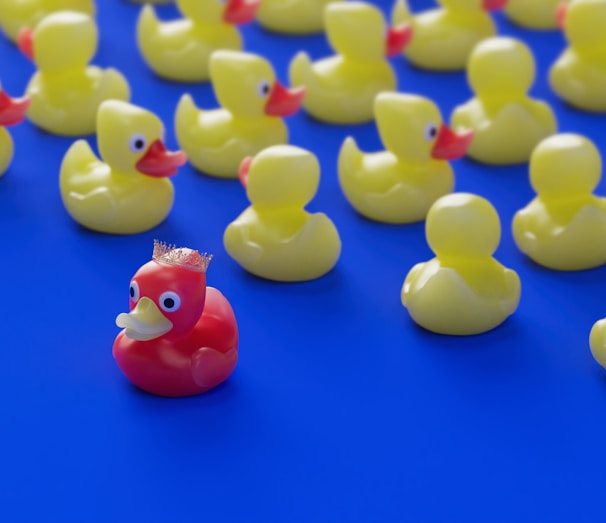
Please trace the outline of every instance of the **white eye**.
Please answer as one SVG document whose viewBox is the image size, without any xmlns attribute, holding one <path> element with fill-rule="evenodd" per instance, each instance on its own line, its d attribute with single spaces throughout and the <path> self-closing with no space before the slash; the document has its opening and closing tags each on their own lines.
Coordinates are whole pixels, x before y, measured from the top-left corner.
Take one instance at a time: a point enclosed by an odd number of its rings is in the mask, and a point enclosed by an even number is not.
<svg viewBox="0 0 606 523">
<path fill-rule="evenodd" d="M 140 292 L 139 287 L 136 281 L 132 281 L 130 285 L 129 292 L 129 293 L 131 300 L 136 303 L 139 299 L 140 295 Z"/>
<path fill-rule="evenodd" d="M 431 141 L 435 139 L 438 133 L 438 127 L 434 124 L 430 124 L 426 127 L 425 132 L 425 138 L 429 141 Z"/>
<path fill-rule="evenodd" d="M 180 308 L 181 302 L 179 295 L 172 291 L 168 291 L 163 293 L 160 297 L 159 302 L 160 306 L 164 311 L 169 312 L 174 312 Z"/>
<path fill-rule="evenodd" d="M 146 149 L 147 145 L 147 140 L 144 136 L 140 134 L 136 134 L 131 137 L 129 141 L 129 147 L 132 152 L 137 154 L 142 152 Z"/>
<path fill-rule="evenodd" d="M 265 80 L 262 80 L 258 85 L 257 89 L 258 95 L 262 98 L 264 98 L 268 96 L 271 90 L 271 87 L 269 82 Z"/>
</svg>

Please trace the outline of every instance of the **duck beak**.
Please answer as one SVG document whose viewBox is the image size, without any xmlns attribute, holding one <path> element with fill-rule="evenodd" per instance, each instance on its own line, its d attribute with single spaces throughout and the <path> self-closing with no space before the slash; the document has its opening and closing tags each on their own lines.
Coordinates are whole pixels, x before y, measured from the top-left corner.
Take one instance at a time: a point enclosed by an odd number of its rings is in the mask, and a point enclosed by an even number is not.
<svg viewBox="0 0 606 523">
<path fill-rule="evenodd" d="M 472 141 L 474 133 L 471 130 L 458 133 L 453 132 L 447 125 L 443 124 L 440 128 L 435 142 L 430 155 L 435 159 L 442 160 L 455 160 L 465 155 Z"/>
<path fill-rule="evenodd" d="M 8 126 L 20 123 L 25 117 L 26 112 L 31 103 L 31 99 L 27 96 L 17 99 L 9 97 L 4 91 L 0 91 L 0 126 Z"/>
<path fill-rule="evenodd" d="M 562 3 L 558 5 L 555 14 L 557 23 L 559 28 L 563 30 L 564 29 L 569 6 L 567 3 Z"/>
<path fill-rule="evenodd" d="M 34 60 L 34 49 L 33 29 L 26 27 L 22 27 L 18 33 L 17 40 L 17 45 L 21 52 L 32 61 Z"/>
<path fill-rule="evenodd" d="M 260 0 L 229 0 L 223 13 L 223 18 L 224 22 L 234 25 L 241 25 L 249 23 L 253 20 L 260 5 Z"/>
<path fill-rule="evenodd" d="M 306 87 L 301 87 L 288 89 L 276 81 L 273 85 L 264 109 L 266 115 L 271 116 L 275 116 L 286 117 L 294 114 L 299 110 L 306 92 Z"/>
<path fill-rule="evenodd" d="M 240 181 L 244 188 L 247 188 L 248 180 L 249 173 L 251 164 L 252 164 L 253 159 L 252 155 L 244 158 L 240 164 L 238 172 L 238 177 Z"/>
<path fill-rule="evenodd" d="M 161 140 L 155 140 L 149 147 L 145 153 L 136 164 L 137 170 L 142 173 L 154 177 L 169 177 L 176 174 L 178 168 L 186 163 L 187 157 L 185 153 L 181 151 L 172 152 L 167 150 L 164 144 Z"/>
<path fill-rule="evenodd" d="M 405 23 L 396 27 L 390 28 L 388 31 L 386 39 L 386 57 L 389 58 L 396 56 L 401 53 L 411 40 L 413 32 L 411 24 Z"/>
<path fill-rule="evenodd" d="M 148 341 L 159 337 L 167 333 L 173 328 L 173 324 L 161 313 L 153 301 L 149 298 L 143 297 L 137 303 L 134 309 L 129 313 L 122 313 L 117 316 L 115 321 L 117 326 L 125 329 L 125 335 L 129 338 L 138 341 Z"/>
<path fill-rule="evenodd" d="M 494 11 L 502 9 L 506 6 L 508 0 L 483 0 L 483 9 L 487 11 Z"/>
</svg>

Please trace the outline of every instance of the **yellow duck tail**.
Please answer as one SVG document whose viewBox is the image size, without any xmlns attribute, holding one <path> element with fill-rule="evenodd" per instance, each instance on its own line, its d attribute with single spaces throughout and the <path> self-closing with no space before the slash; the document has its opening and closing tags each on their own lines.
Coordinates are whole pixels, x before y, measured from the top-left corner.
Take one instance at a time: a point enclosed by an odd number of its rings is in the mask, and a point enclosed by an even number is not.
<svg viewBox="0 0 606 523">
<path fill-rule="evenodd" d="M 113 99 L 128 102 L 131 96 L 130 87 L 128 82 L 124 76 L 117 70 L 113 68 L 109 68 L 105 70 L 99 85 L 97 96 L 98 96 L 99 104 L 108 99 Z"/>
<path fill-rule="evenodd" d="M 364 154 L 360 151 L 354 138 L 349 136 L 344 141 L 338 156 L 338 179 L 342 190 L 348 201 L 353 205 L 352 200 L 356 200 L 355 196 L 358 192 L 357 187 L 361 167 L 363 162 Z"/>
<path fill-rule="evenodd" d="M 308 87 L 311 83 L 315 84 L 315 76 L 313 72 L 313 64 L 308 54 L 303 51 L 299 51 L 292 60 L 289 66 L 289 76 L 292 87 L 301 87 L 303 86 Z"/>
<path fill-rule="evenodd" d="M 192 129 L 196 129 L 201 111 L 196 105 L 191 95 L 187 94 L 183 94 L 179 101 L 175 112 L 174 123 L 177 141 L 179 145 L 189 156 L 191 151 L 197 149 L 196 143 L 193 137 Z"/>
<path fill-rule="evenodd" d="M 397 26 L 403 23 L 408 22 L 408 23 L 412 22 L 413 18 L 406 0 L 396 0 L 393 7 L 391 16 L 393 25 Z"/>
</svg>

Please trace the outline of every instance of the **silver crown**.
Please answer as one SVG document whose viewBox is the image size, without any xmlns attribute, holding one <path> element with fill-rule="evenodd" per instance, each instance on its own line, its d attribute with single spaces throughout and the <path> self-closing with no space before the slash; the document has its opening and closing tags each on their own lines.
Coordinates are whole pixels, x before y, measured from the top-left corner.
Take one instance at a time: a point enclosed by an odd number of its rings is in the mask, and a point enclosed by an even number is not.
<svg viewBox="0 0 606 523">
<path fill-rule="evenodd" d="M 199 253 L 198 251 L 187 248 L 177 248 L 176 246 L 154 239 L 154 245 L 152 259 L 160 262 L 183 267 L 187 269 L 205 273 L 212 258 L 214 255 L 206 253 Z"/>
</svg>

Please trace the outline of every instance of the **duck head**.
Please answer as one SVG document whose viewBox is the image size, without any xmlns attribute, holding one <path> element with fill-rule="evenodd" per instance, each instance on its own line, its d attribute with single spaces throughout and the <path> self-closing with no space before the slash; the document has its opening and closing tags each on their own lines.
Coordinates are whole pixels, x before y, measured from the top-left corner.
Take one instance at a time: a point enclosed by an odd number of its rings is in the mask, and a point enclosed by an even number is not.
<svg viewBox="0 0 606 523">
<path fill-rule="evenodd" d="M 277 145 L 265 149 L 255 156 L 244 159 L 240 166 L 239 177 L 246 190 L 249 201 L 257 208 L 274 208 L 287 207 L 302 208 L 313 199 L 317 191 L 320 178 L 320 167 L 317 158 L 310 152 L 298 147 L 287 145 Z"/>
<path fill-rule="evenodd" d="M 5 127 L 18 124 L 25 118 L 26 112 L 32 100 L 27 96 L 19 98 L 12 98 L 4 91 L 0 84 L 0 126 Z"/>
<path fill-rule="evenodd" d="M 387 149 L 400 159 L 413 162 L 426 162 L 432 159 L 453 160 L 464 156 L 471 143 L 473 136 L 473 131 L 453 132 L 443 121 L 440 112 L 436 105 L 428 99 L 420 96 L 391 92 L 384 92 L 376 96 L 374 104 L 374 113 L 379 132 L 383 143 Z"/>
<path fill-rule="evenodd" d="M 437 0 L 444 7 L 456 10 L 473 10 L 477 11 L 481 10 L 490 11 L 494 11 L 502 9 L 508 4 L 508 0 Z"/>
<path fill-rule="evenodd" d="M 575 0 L 569 3 L 564 3 L 558 8 L 556 16 L 559 24 L 562 28 L 571 47 L 580 53 L 595 54 L 602 56 L 606 50 L 606 0 Z"/>
<path fill-rule="evenodd" d="M 332 48 L 341 55 L 361 61 L 375 61 L 394 56 L 401 53 L 412 37 L 412 27 L 406 23 L 393 28 L 387 28 L 383 14 L 379 9 L 367 3 L 361 2 L 328 3 L 324 11 L 324 21 L 327 37 Z"/>
<path fill-rule="evenodd" d="M 453 193 L 444 196 L 435 201 L 428 211 L 425 228 L 427 241 L 431 249 L 439 258 L 444 259 L 491 256 L 499 245 L 501 233 L 501 227 L 499 217 L 495 209 L 489 201 L 476 195 L 467 193 Z"/>
<path fill-rule="evenodd" d="M 189 333 L 196 324 L 204 309 L 206 293 L 206 270 L 212 257 L 187 248 L 177 249 L 155 240 L 153 259 L 138 270 L 131 280 L 129 290 L 129 313 L 122 313 L 117 316 L 116 323 L 118 327 L 126 329 L 125 334 L 129 338 L 140 341 L 148 341 L 161 337 L 178 338 Z"/>
<path fill-rule="evenodd" d="M 104 161 L 113 168 L 123 173 L 140 173 L 154 177 L 167 177 L 176 174 L 177 168 L 183 165 L 187 159 L 186 155 L 181 151 L 169 152 L 163 143 L 164 127 L 158 116 L 144 109 L 126 102 L 115 100 L 109 100 L 102 103 L 97 114 L 97 134 L 99 151 Z"/>
<path fill-rule="evenodd" d="M 190 19 L 201 23 L 212 24 L 218 24 L 225 23 L 235 25 L 247 24 L 253 20 L 262 0 L 177 0 L 176 2 L 179 9 L 184 16 Z"/>
<path fill-rule="evenodd" d="M 94 20 L 87 14 L 74 11 L 58 11 L 43 18 L 34 29 L 25 27 L 20 30 L 17 41 L 20 50 L 34 62 L 40 70 L 47 72 L 56 72 L 78 67 L 85 67 L 92 59 L 96 53 L 98 42 L 98 31 Z"/>
<path fill-rule="evenodd" d="M 270 63 L 258 55 L 242 52 L 221 50 L 213 53 L 210 59 L 209 70 L 215 94 L 220 104 L 234 114 L 242 117 L 257 118 L 264 115 L 285 117 L 296 113 L 300 108 L 305 92 L 305 87 L 288 89 L 276 80 L 274 71 Z"/>
</svg>

